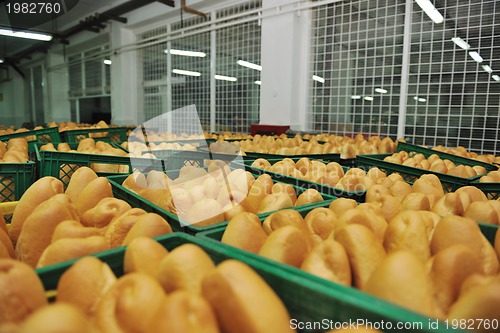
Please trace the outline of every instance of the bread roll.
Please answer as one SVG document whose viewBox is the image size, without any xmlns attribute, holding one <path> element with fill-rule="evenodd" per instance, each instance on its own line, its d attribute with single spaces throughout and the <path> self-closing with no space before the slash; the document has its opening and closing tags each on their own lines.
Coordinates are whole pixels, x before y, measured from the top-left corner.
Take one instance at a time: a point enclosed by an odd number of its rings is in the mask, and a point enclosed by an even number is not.
<svg viewBox="0 0 500 333">
<path fill-rule="evenodd" d="M 97 306 L 102 298 L 116 281 L 116 278 L 109 265 L 94 257 L 88 256 L 78 260 L 67 270 L 62 274 L 57 286 L 57 303 L 62 302 L 71 304 L 77 307 L 88 316 L 91 317 L 96 313 Z"/>
<path fill-rule="evenodd" d="M 163 172 L 155 170 L 151 170 L 147 175 L 146 179 L 147 181 L 147 188 L 152 189 L 167 189 L 171 181 L 167 175 Z M 137 183 L 137 177 L 135 180 L 136 185 L 137 185 L 141 186 Z"/>
<path fill-rule="evenodd" d="M 388 188 L 382 185 L 378 184 L 376 184 L 366 190 L 366 196 L 365 201 L 368 202 L 377 202 L 375 203 L 381 202 L 381 198 L 383 195 L 387 195 L 391 193 L 390 192 Z"/>
<path fill-rule="evenodd" d="M 294 205 L 296 207 L 308 204 L 317 202 L 321 202 L 324 200 L 320 193 L 315 189 L 307 189 L 299 195 Z"/>
<path fill-rule="evenodd" d="M 121 246 L 128 233 L 140 217 L 149 213 L 139 208 L 132 208 L 119 216 L 113 219 L 108 226 L 105 231 L 104 236 L 111 248 Z"/>
<path fill-rule="evenodd" d="M 288 225 L 277 229 L 270 234 L 267 238 L 259 251 L 259 255 L 279 262 L 297 267 L 300 267 L 307 253 L 310 246 L 307 234 L 302 230 L 292 225 Z"/>
<path fill-rule="evenodd" d="M 103 332 L 115 333 L 148 332 L 148 327 L 166 299 L 166 295 L 157 281 L 146 274 L 140 273 L 131 273 L 120 277 L 102 298 L 98 305 L 94 319 L 98 329 Z"/>
<path fill-rule="evenodd" d="M 66 205 L 57 200 L 47 200 L 38 206 L 25 221 L 16 248 L 16 255 L 18 259 L 33 267 L 35 267 L 41 255 L 45 249 L 51 242 L 54 231 L 59 224 L 66 220 L 78 220 L 78 216 L 76 212 L 76 208 L 72 204 Z"/>
<path fill-rule="evenodd" d="M 47 301 L 42 283 L 35 271 L 29 266 L 19 261 L 7 258 L 4 258 L 0 260 L 0 324 L 9 323 L 20 323 L 28 317 L 31 313 L 47 304 Z"/>
<path fill-rule="evenodd" d="M 146 178 L 144 174 L 138 171 L 134 171 L 133 173 L 126 178 L 122 184 L 122 186 L 137 194 L 148 187 L 148 183 Z"/>
<path fill-rule="evenodd" d="M 168 250 L 156 241 L 148 237 L 139 237 L 132 240 L 127 246 L 125 251 L 123 269 L 124 273 L 139 272 L 147 274 L 154 278 L 156 278 L 161 261 L 167 256 Z"/>
<path fill-rule="evenodd" d="M 309 273 L 333 282 L 342 284 L 350 287 L 352 283 L 352 277 L 349 259 L 345 250 L 341 244 L 332 239 L 328 239 L 320 243 L 317 243 L 307 255 L 304 260 L 301 266 L 301 269 Z"/>
<path fill-rule="evenodd" d="M 342 244 L 349 258 L 349 260 L 353 277 L 353 285 L 363 291 L 369 278 L 385 257 L 386 253 L 381 242 L 373 232 L 366 226 L 359 224 L 349 224 L 342 228 L 335 236 L 335 240 Z"/>
<path fill-rule="evenodd" d="M 270 162 L 265 159 L 261 158 L 259 158 L 252 162 L 251 166 L 255 168 L 265 169 L 263 170 L 265 170 L 270 168 L 271 166 Z"/>
<path fill-rule="evenodd" d="M 397 198 L 401 201 L 406 195 L 413 192 L 412 186 L 404 181 L 398 180 L 400 181 L 395 181 L 391 186 L 390 184 L 389 190 L 390 194 Z"/>
<path fill-rule="evenodd" d="M 130 242 L 137 238 L 142 237 L 146 237 L 153 238 L 171 233 L 173 232 L 170 225 L 164 218 L 157 214 L 153 213 L 149 213 L 147 214 L 141 215 L 127 233 L 125 238 L 122 243 L 123 246 L 130 244 Z"/>
<path fill-rule="evenodd" d="M 463 214 L 463 216 L 473 219 L 474 221 L 496 225 L 500 224 L 499 223 L 499 214 L 492 205 L 490 205 L 489 201 L 475 201 L 470 204 L 467 208 Z"/>
<path fill-rule="evenodd" d="M 84 212 L 81 216 L 81 223 L 86 226 L 90 227 L 94 227 L 101 228 L 105 227 L 109 224 L 112 219 L 122 214 L 128 210 L 132 208 L 126 201 L 112 197 L 106 197 L 99 201 L 96 206 Z"/>
<path fill-rule="evenodd" d="M 256 214 L 244 212 L 234 216 L 229 222 L 222 237 L 221 242 L 253 253 L 258 253 L 267 238 L 267 234 L 263 228 L 260 220 Z"/>
<path fill-rule="evenodd" d="M 201 284 L 204 277 L 214 270 L 215 266 L 211 259 L 202 248 L 194 244 L 187 243 L 180 246 L 171 251 L 160 263 L 158 270 L 157 278 L 166 293 L 170 293 L 176 290 L 183 290 L 199 294 L 201 293 Z"/>
<path fill-rule="evenodd" d="M 233 201 L 232 201 L 221 208 L 224 214 L 224 220 L 227 221 L 231 220 L 234 217 L 240 213 L 245 212 L 245 209 L 239 204 Z"/>
<path fill-rule="evenodd" d="M 304 219 L 304 222 L 307 228 L 307 233 L 313 245 L 319 244 L 328 238 L 331 237 L 334 232 L 337 219 L 337 215 L 331 210 L 327 208 L 320 207 L 312 210 L 308 213 Z"/>
<path fill-rule="evenodd" d="M 29 187 L 20 199 L 14 210 L 11 222 L 11 226 L 9 232 L 12 242 L 16 247 L 16 244 L 26 219 L 35 209 L 39 205 L 53 196 L 64 192 L 63 182 L 53 177 L 46 176 L 38 180 Z"/>
<path fill-rule="evenodd" d="M 434 229 L 434 225 L 430 219 L 427 219 L 422 216 L 419 211 L 414 211 L 408 210 L 400 213 L 389 223 L 386 232 L 384 242 L 384 246 L 387 252 L 390 253 L 402 250 L 406 250 L 411 252 L 424 262 L 428 260 L 431 256 L 430 247 L 430 241 L 432 233 Z"/>
<path fill-rule="evenodd" d="M 450 307 L 458 298 L 461 286 L 467 277 L 473 274 L 478 274 L 482 272 L 482 267 L 477 255 L 472 252 L 469 248 L 461 244 L 457 244 L 449 247 L 439 252 L 434 256 L 430 273 L 434 288 L 434 296 L 438 305 L 443 313 L 448 313 Z"/>
<path fill-rule="evenodd" d="M 331 210 L 335 213 L 336 213 L 337 217 L 341 215 L 343 212 L 348 210 L 349 209 L 355 208 L 359 205 L 358 204 L 354 199 L 346 198 L 337 198 L 330 203 L 329 208 Z"/>
<path fill-rule="evenodd" d="M 5 257 L 14 258 L 15 258 L 15 252 L 14 247 L 9 236 L 5 230 L 1 229 L 0 230 L 0 245 L 5 251 L 1 257 L 7 258 Z"/>
<path fill-rule="evenodd" d="M 365 291 L 373 295 L 388 301 L 433 318 L 442 317 L 442 313 L 438 310 L 433 297 L 432 283 L 426 272 L 424 264 L 417 256 L 410 252 L 406 251 L 398 251 L 387 255 L 387 256 L 374 271 L 366 283 Z"/>
<path fill-rule="evenodd" d="M 257 214 L 262 214 L 279 210 L 288 208 L 293 207 L 293 202 L 289 195 L 285 193 L 272 193 L 267 195 L 266 195 L 258 205 Z"/>
<path fill-rule="evenodd" d="M 418 179 L 413 183 L 412 188 L 414 192 L 418 192 L 426 194 L 430 194 L 435 195 L 438 199 L 444 196 L 444 191 L 441 183 L 439 179 L 436 175 L 432 174 L 424 174 Z"/>
<path fill-rule="evenodd" d="M 278 193 L 283 193 L 287 194 L 290 198 L 293 206 L 297 200 L 297 195 L 295 190 L 293 186 L 289 184 L 281 183 L 275 183 L 272 187 L 271 194 Z"/>
<path fill-rule="evenodd" d="M 103 236 L 91 236 L 84 238 L 64 238 L 56 241 L 47 246 L 41 255 L 36 266 L 38 268 L 47 266 L 85 256 L 108 250 L 109 249 L 109 245 Z"/>
<path fill-rule="evenodd" d="M 308 232 L 304 222 L 302 215 L 298 211 L 291 209 L 284 209 L 273 213 L 266 217 L 262 225 L 263 229 L 268 235 L 279 228 L 288 225 L 292 225 L 297 227 L 304 232 Z"/>
<path fill-rule="evenodd" d="M 290 325 L 290 317 L 283 303 L 275 293 L 257 273 L 244 263 L 234 260 L 227 260 L 220 264 L 203 279 L 202 288 L 202 293 L 204 297 L 210 304 L 216 313 L 222 333 L 242 332 L 243 327 L 247 332 L 271 332 L 275 333 L 292 332 Z"/>
<path fill-rule="evenodd" d="M 458 194 L 454 193 L 448 193 L 440 198 L 433 206 L 431 210 L 432 211 L 443 217 L 451 215 L 457 215 L 461 216 L 464 212 L 463 204 Z"/>
<path fill-rule="evenodd" d="M 79 221 L 73 220 L 65 220 L 58 224 L 53 233 L 51 241 L 52 243 L 58 240 L 66 238 L 84 238 L 94 236 L 102 236 L 105 230 L 103 229 L 91 227 L 84 227 Z"/>
<path fill-rule="evenodd" d="M 71 304 L 61 303 L 54 303 L 39 309 L 34 313 L 20 326 L 19 333 L 31 333 L 35 332 L 40 333 L 57 333 L 61 332 L 70 333 L 97 333 L 95 329 L 91 323 L 81 310 Z"/>
<path fill-rule="evenodd" d="M 381 243 L 383 242 L 385 233 L 387 228 L 387 223 L 383 217 L 377 215 L 370 212 L 369 210 L 357 207 L 357 208 L 349 210 L 340 215 L 337 222 L 341 225 L 356 224 L 360 224 L 364 225 L 369 228 L 377 237 Z"/>
<path fill-rule="evenodd" d="M 82 215 L 90 209 L 95 207 L 102 199 L 109 197 L 113 197 L 111 185 L 108 180 L 104 177 L 98 177 L 87 184 L 81 191 L 79 196 L 75 203 L 79 214 Z"/>
<path fill-rule="evenodd" d="M 395 197 L 391 195 L 386 195 L 382 196 L 380 205 L 384 219 L 389 223 L 402 209 L 401 206 L 401 202 Z"/>
<path fill-rule="evenodd" d="M 247 195 L 244 200 L 240 203 L 248 212 L 257 213 L 259 208 L 260 203 L 267 195 L 271 193 L 273 182 L 270 176 L 266 174 L 262 174 L 255 180 L 250 189 Z"/>
<path fill-rule="evenodd" d="M 427 211 L 431 209 L 431 203 L 428 196 L 426 194 L 418 192 L 408 193 L 405 197 L 402 198 L 401 205 L 401 210 L 413 210 L 420 211 L 425 210 Z"/>
<path fill-rule="evenodd" d="M 148 327 L 147 332 L 174 332 L 197 333 L 219 333 L 216 315 L 210 305 L 204 298 L 199 295 L 191 293 L 186 291 L 178 290 L 169 295 L 167 299 L 160 308 Z"/>
<path fill-rule="evenodd" d="M 454 192 L 458 194 L 463 193 L 467 193 L 470 197 L 472 202 L 479 201 L 487 201 L 487 198 L 485 194 L 479 189 L 475 186 L 463 186 L 465 187 L 461 187 Z"/>
<path fill-rule="evenodd" d="M 500 317 L 500 283 L 497 279 L 497 281 L 472 288 L 465 294 L 459 298 L 457 302 L 452 305 L 447 319 L 467 319 L 473 319 L 466 322 L 473 324 L 475 332 L 498 332 L 498 327 L 492 325 L 488 327 L 485 325 L 481 325 L 482 321 L 478 320 L 479 318 L 485 322 L 492 323 Z"/>
<path fill-rule="evenodd" d="M 200 226 L 206 226 L 216 224 L 224 221 L 224 213 L 220 204 L 217 200 L 213 199 L 206 198 L 195 203 L 190 209 L 186 215 L 180 214 L 178 216 L 185 220 L 188 224 L 193 225 Z M 176 200 L 174 195 L 174 201 Z"/>
<path fill-rule="evenodd" d="M 84 188 L 92 181 L 99 177 L 97 175 L 90 167 L 82 166 L 77 169 L 73 174 L 65 192 L 71 199 L 72 203 L 76 203 L 78 197 Z"/>
</svg>

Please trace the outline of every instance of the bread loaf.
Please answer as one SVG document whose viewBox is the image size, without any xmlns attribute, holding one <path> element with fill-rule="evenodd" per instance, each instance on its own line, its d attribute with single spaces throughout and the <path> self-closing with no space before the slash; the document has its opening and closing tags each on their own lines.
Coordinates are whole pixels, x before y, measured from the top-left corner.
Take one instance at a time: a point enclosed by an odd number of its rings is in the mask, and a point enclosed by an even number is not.
<svg viewBox="0 0 500 333">
<path fill-rule="evenodd" d="M 57 302 L 69 303 L 77 307 L 89 317 L 93 316 L 97 310 L 97 306 L 102 298 L 116 281 L 116 277 L 108 265 L 97 258 L 88 256 L 82 258 L 77 261 L 67 270 L 62 274 L 57 286 Z"/>
<path fill-rule="evenodd" d="M 297 200 L 294 205 L 295 207 L 300 206 L 312 203 L 319 202 L 323 201 L 324 200 L 320 193 L 316 190 L 314 189 L 307 189 L 298 196 Z"/>
<path fill-rule="evenodd" d="M 179 216 L 189 224 L 191 225 L 193 224 L 197 226 L 206 226 L 216 224 L 224 221 L 224 213 L 222 207 L 218 201 L 214 199 L 207 198 L 196 202 L 189 210 L 186 214 L 179 214 Z M 174 201 L 177 206 L 175 194 L 174 196 Z"/>
<path fill-rule="evenodd" d="M 275 333 L 292 332 L 290 325 L 290 317 L 283 303 L 275 293 L 260 276 L 244 263 L 234 260 L 226 260 L 205 276 L 202 285 L 202 294 L 215 311 L 222 332 L 232 333 L 239 332 L 243 329 L 247 332 L 271 332 Z"/>
<path fill-rule="evenodd" d="M 378 238 L 383 243 L 385 233 L 387 228 L 387 223 L 383 217 L 381 212 L 375 213 L 370 211 L 370 209 L 363 209 L 360 204 L 357 208 L 346 211 L 338 217 L 338 222 L 340 225 L 355 224 L 360 224 L 364 225 L 370 229 Z M 362 207 L 367 207 L 366 205 Z"/>
<path fill-rule="evenodd" d="M 71 201 L 75 204 L 79 196 L 82 191 L 89 183 L 98 178 L 97 174 L 90 168 L 85 166 L 81 166 L 73 174 L 65 192 L 71 199 Z"/>
<path fill-rule="evenodd" d="M 130 244 L 134 239 L 141 237 L 146 237 L 153 238 L 164 235 L 172 233 L 172 229 L 170 225 L 164 218 L 159 215 L 155 213 L 142 214 L 144 215 L 139 216 L 136 222 L 130 229 L 127 233 L 122 243 L 123 246 Z"/>
<path fill-rule="evenodd" d="M 146 178 L 144 174 L 138 171 L 134 171 L 133 173 L 126 178 L 122 184 L 122 186 L 126 188 L 135 193 L 138 193 L 147 188 L 148 188 L 148 183 Z"/>
<path fill-rule="evenodd" d="M 302 215 L 298 211 L 291 209 L 283 209 L 275 212 L 266 217 L 262 224 L 264 231 L 269 235 L 274 231 L 284 226 L 288 225 L 292 225 L 297 227 L 304 232 L 307 232 L 307 228 L 304 221 Z"/>
<path fill-rule="evenodd" d="M 258 253 L 267 238 L 267 234 L 263 228 L 260 220 L 257 215 L 248 212 L 244 212 L 234 216 L 229 222 L 222 236 L 221 242 L 253 253 Z"/>
<path fill-rule="evenodd" d="M 20 199 L 14 210 L 11 222 L 11 226 L 9 233 L 13 244 L 16 246 L 16 244 L 26 219 L 35 209 L 39 205 L 53 196 L 64 192 L 63 182 L 53 177 L 43 177 L 31 185 L 26 191 Z"/>
<path fill-rule="evenodd" d="M 108 226 L 105 231 L 104 236 L 107 241 L 112 248 L 116 247 L 121 246 L 126 237 L 128 233 L 137 221 L 140 216 L 148 214 L 147 212 L 139 208 L 132 208 L 119 216 L 113 219 Z"/>
<path fill-rule="evenodd" d="M 65 220 L 58 224 L 54 231 L 52 235 L 51 243 L 61 239 L 68 238 L 84 238 L 94 236 L 100 236 L 104 235 L 104 229 L 97 228 L 91 227 L 84 227 L 79 221 L 73 220 Z"/>
<path fill-rule="evenodd" d="M 337 217 L 341 215 L 343 212 L 353 208 L 357 208 L 358 204 L 354 199 L 346 198 L 339 198 L 337 199 L 332 201 L 329 206 L 329 209 L 336 213 Z"/>
<path fill-rule="evenodd" d="M 271 233 L 267 238 L 259 251 L 259 255 L 279 262 L 297 267 L 300 267 L 307 253 L 310 246 L 308 235 L 303 230 L 291 225 L 288 225 L 281 227 Z"/>
<path fill-rule="evenodd" d="M 7 257 L 11 258 L 15 258 L 15 251 L 13 245 L 9 236 L 5 230 L 1 229 L 0 230 L 0 248 L 1 246 L 3 250 L 3 254 L 0 257 L 7 258 Z"/>
<path fill-rule="evenodd" d="M 101 200 L 93 207 L 84 212 L 81 216 L 81 223 L 86 226 L 90 227 L 94 227 L 101 228 L 105 227 L 109 224 L 112 219 L 118 216 L 131 209 L 131 207 L 126 201 L 122 200 L 112 197 L 106 197 Z"/>
<path fill-rule="evenodd" d="M 210 257 L 199 246 L 187 243 L 180 246 L 171 251 L 161 262 L 158 269 L 157 279 L 168 294 L 176 290 L 184 290 L 195 293 L 201 294 L 201 285 L 203 278 L 215 268 L 215 266 Z"/>
<path fill-rule="evenodd" d="M 0 259 L 0 325 L 6 323 L 20 323 L 30 315 L 31 313 L 47 304 L 43 285 L 35 271 L 29 266 L 16 260 L 7 258 L 8 259 Z"/>
<path fill-rule="evenodd" d="M 75 203 L 78 211 L 79 215 L 83 215 L 87 211 L 93 208 L 103 199 L 109 197 L 113 197 L 111 185 L 106 177 L 98 177 L 87 184 L 81 191 Z"/>
<path fill-rule="evenodd" d="M 128 245 L 125 251 L 123 269 L 124 273 L 139 272 L 147 274 L 154 278 L 156 278 L 161 261 L 167 256 L 168 250 L 156 241 L 148 237 L 139 237 L 132 240 Z"/>
<path fill-rule="evenodd" d="M 319 207 L 312 210 L 308 213 L 304 219 L 304 222 L 306 226 L 307 233 L 313 245 L 319 244 L 328 238 L 331 237 L 334 232 L 337 220 L 337 216 L 331 209 Z"/>
</svg>

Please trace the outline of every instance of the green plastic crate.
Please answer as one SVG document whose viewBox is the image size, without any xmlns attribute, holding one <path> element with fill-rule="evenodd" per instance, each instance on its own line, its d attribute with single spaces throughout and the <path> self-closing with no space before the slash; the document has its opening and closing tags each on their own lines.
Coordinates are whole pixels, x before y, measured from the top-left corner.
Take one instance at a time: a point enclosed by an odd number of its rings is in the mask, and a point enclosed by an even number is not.
<svg viewBox="0 0 500 333">
<path fill-rule="evenodd" d="M 293 155 L 289 156 L 277 154 L 260 153 L 250 152 L 245 152 L 246 156 L 250 158 L 256 159 L 260 158 L 267 159 L 273 159 L 285 157 L 292 157 L 297 158 L 306 157 L 316 159 L 322 159 L 331 161 L 340 162 L 340 154 L 305 154 Z"/>
<path fill-rule="evenodd" d="M 475 180 L 477 180 L 480 176 L 465 178 L 459 177 L 437 172 L 403 165 L 385 161 L 382 159 L 393 154 L 373 154 L 369 155 L 360 155 L 356 156 L 358 167 L 367 169 L 377 167 L 388 175 L 392 173 L 399 173 L 405 181 L 411 184 L 421 176 L 425 174 L 433 174 L 439 177 L 445 192 L 452 192 L 461 187 L 469 185 Z"/>
<path fill-rule="evenodd" d="M 490 243 L 490 244 L 494 245 L 495 239 L 495 237 L 499 228 L 499 226 L 497 225 L 488 224 L 484 223 L 478 223 L 479 226 L 483 235 L 487 238 Z"/>
<path fill-rule="evenodd" d="M 235 162 L 232 164 L 243 166 L 252 173 L 259 174 L 265 173 L 270 175 L 273 179 L 300 187 L 315 189 L 322 193 L 337 197 L 351 198 L 359 202 L 365 202 L 366 191 L 349 191 L 336 188 L 326 185 L 306 180 L 288 176 L 270 171 L 250 166 L 254 162 L 250 160 L 244 160 L 243 163 Z M 272 164 L 282 160 L 288 157 L 284 157 L 277 159 L 273 159 L 267 160 Z M 335 159 L 334 161 L 322 159 L 321 161 L 326 163 L 331 162 L 337 162 Z M 295 163 L 301 158 L 291 157 L 291 158 Z M 348 168 L 343 165 L 344 172 L 347 172 Z M 318 160 L 313 158 L 311 159 Z"/>
<path fill-rule="evenodd" d="M 36 147 L 37 160 L 39 164 L 38 169 L 38 173 L 39 177 L 52 176 L 62 180 L 65 188 L 68 184 L 71 176 L 79 167 L 84 166 L 91 167 L 92 164 L 96 163 L 120 165 L 124 165 L 128 166 L 128 174 L 137 169 L 146 172 L 150 170 L 163 170 L 162 160 L 119 156 L 103 155 L 74 152 L 41 151 Z M 99 176 L 106 176 L 119 174 L 121 173 L 98 173 Z M 76 149 L 79 144 L 73 143 L 69 143 L 71 149 Z"/>
<path fill-rule="evenodd" d="M 77 143 L 84 139 L 92 136 L 92 134 L 107 133 L 107 136 L 94 138 L 96 140 L 98 140 L 112 143 L 113 142 L 122 142 L 127 140 L 129 128 L 125 127 L 112 127 L 110 128 L 94 128 L 84 129 L 68 130 L 60 132 L 61 138 L 64 142 Z"/>
<path fill-rule="evenodd" d="M 479 182 L 477 179 L 469 184 L 472 185 L 476 187 L 485 193 L 488 199 L 493 200 L 495 200 L 500 199 L 500 183 L 496 182 Z"/>
<path fill-rule="evenodd" d="M 0 163 L 0 202 L 14 201 L 18 201 L 27 189 L 36 181 L 35 162 L 31 161 L 24 163 Z"/>
<path fill-rule="evenodd" d="M 131 206 L 141 208 L 148 212 L 157 213 L 167 220 L 171 226 L 175 231 L 184 231 L 193 234 L 214 228 L 221 225 L 227 225 L 227 221 L 208 226 L 199 227 L 192 225 L 188 225 L 184 226 L 178 216 L 156 205 L 125 188 L 121 185 L 128 176 L 126 175 L 116 175 L 108 177 L 113 189 L 113 195 L 117 198 L 127 201 Z M 326 194 L 322 194 L 325 201 L 321 203 L 314 203 L 302 206 L 300 208 L 305 208 L 314 206 L 315 207 L 322 204 L 328 206 L 329 204 L 335 197 Z M 174 171 L 168 171 L 166 172 L 170 179 L 174 179 L 178 177 L 179 170 Z M 298 196 L 300 194 L 307 189 L 295 186 L 294 187 Z M 273 212 L 263 214 L 259 214 L 258 217 L 265 217 Z"/>
<path fill-rule="evenodd" d="M 354 289 L 331 283 L 318 278 L 309 278 L 308 274 L 291 267 L 275 263 L 227 246 L 185 234 L 176 233 L 156 238 L 158 242 L 170 251 L 184 244 L 195 244 L 201 247 L 211 258 L 216 264 L 229 259 L 234 259 L 244 262 L 256 271 L 276 293 L 286 306 L 292 320 L 291 324 L 311 322 L 326 323 L 333 326 L 335 322 L 346 323 L 360 319 L 379 324 L 383 321 L 394 328 L 391 332 L 399 332 L 403 333 L 413 331 L 405 329 L 395 329 L 398 322 L 412 323 L 423 326 L 422 330 L 413 330 L 427 333 L 431 332 L 456 333 L 465 332 L 446 328 L 441 322 L 436 329 L 428 328 L 429 322 L 428 318 L 381 300 L 377 298 Z M 36 270 L 46 290 L 54 290 L 61 276 L 76 260 L 74 260 Z M 117 276 L 123 275 L 123 263 L 125 248 L 121 247 L 94 255 L 108 264 Z M 318 330 L 306 329 L 299 331 L 306 333 L 321 333 L 333 328 L 329 326 Z"/>
<path fill-rule="evenodd" d="M 468 158 L 447 153 L 416 145 L 411 144 L 404 142 L 399 142 L 397 146 L 397 152 L 404 151 L 409 152 L 419 153 L 423 154 L 426 158 L 434 154 L 438 156 L 442 159 L 447 159 L 458 165 L 477 166 L 482 166 L 488 171 L 498 170 L 498 167 L 492 164 Z"/>
<path fill-rule="evenodd" d="M 47 128 L 16 133 L 5 135 L 0 135 L 0 140 L 6 142 L 13 138 L 27 137 L 32 136 L 36 139 L 28 141 L 28 149 L 30 153 L 35 151 L 35 146 L 39 143 L 43 144 L 50 143 L 56 144 L 61 142 L 61 137 L 57 127 L 51 127 Z"/>
</svg>

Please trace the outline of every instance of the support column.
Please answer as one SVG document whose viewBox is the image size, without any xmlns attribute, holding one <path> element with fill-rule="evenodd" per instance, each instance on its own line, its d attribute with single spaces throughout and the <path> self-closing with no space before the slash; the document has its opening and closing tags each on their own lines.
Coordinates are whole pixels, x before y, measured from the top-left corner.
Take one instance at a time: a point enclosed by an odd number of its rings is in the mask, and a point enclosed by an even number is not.
<svg viewBox="0 0 500 333">
<path fill-rule="evenodd" d="M 140 108 L 138 101 L 138 92 L 141 81 L 138 76 L 138 62 L 137 51 L 131 51 L 114 54 L 113 49 L 125 45 L 133 43 L 137 40 L 133 31 L 128 29 L 122 28 L 120 24 L 113 24 L 111 31 L 111 39 L 112 43 L 111 47 L 112 53 L 111 58 L 112 62 L 111 67 L 111 103 L 112 123 L 119 125 L 138 125 L 145 120 L 139 117 Z"/>
<path fill-rule="evenodd" d="M 260 124 L 279 125 L 290 125 L 292 129 L 305 130 L 307 116 L 306 112 L 308 91 L 311 80 L 309 69 L 311 21 L 311 10 L 295 11 L 288 13 L 264 17 L 268 14 L 292 8 L 297 4 L 289 4 L 287 0 L 263 0 L 262 8 L 263 10 L 262 29 L 261 64 L 263 68 L 261 76 L 260 119 Z"/>
<path fill-rule="evenodd" d="M 46 59 L 46 64 L 45 66 L 47 70 L 46 75 L 47 81 L 47 106 L 45 109 L 45 121 L 48 122 L 53 121 L 62 122 L 71 120 L 70 103 L 68 94 L 69 88 L 69 77 L 68 66 L 61 66 L 54 70 L 51 70 L 53 67 L 64 64 L 65 60 L 62 52 L 49 52 Z"/>
</svg>

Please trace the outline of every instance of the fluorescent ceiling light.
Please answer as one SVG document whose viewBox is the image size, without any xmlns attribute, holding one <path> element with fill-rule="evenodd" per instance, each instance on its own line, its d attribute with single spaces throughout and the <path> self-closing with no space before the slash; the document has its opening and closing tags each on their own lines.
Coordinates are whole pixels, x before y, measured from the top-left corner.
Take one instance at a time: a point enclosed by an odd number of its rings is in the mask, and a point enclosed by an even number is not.
<svg viewBox="0 0 500 333">
<path fill-rule="evenodd" d="M 500 76 L 498 75 L 492 75 L 492 78 L 496 81 L 500 81 Z"/>
<path fill-rule="evenodd" d="M 482 65 L 483 70 L 490 74 L 494 71 L 493 70 L 489 65 Z"/>
<path fill-rule="evenodd" d="M 214 75 L 215 79 L 220 80 L 229 81 L 233 82 L 237 81 L 237 78 L 236 77 L 232 77 L 220 75 Z"/>
<path fill-rule="evenodd" d="M 105 63 L 103 64 L 110 65 L 112 64 L 112 61 L 108 59 L 105 59 L 103 62 Z"/>
<path fill-rule="evenodd" d="M 323 83 L 325 82 L 325 79 L 316 75 L 314 75 L 313 74 L 312 79 L 318 82 Z"/>
<path fill-rule="evenodd" d="M 419 97 L 418 99 L 418 96 L 414 96 L 413 100 L 414 99 L 416 101 L 418 101 Z"/>
<path fill-rule="evenodd" d="M 351 99 L 361 99 L 361 96 L 359 95 L 355 95 L 351 96 Z"/>
<path fill-rule="evenodd" d="M 418 98 L 418 101 L 421 102 L 425 102 L 428 101 L 424 98 Z"/>
<path fill-rule="evenodd" d="M 365 99 L 363 100 L 372 101 L 374 100 L 374 98 L 370 96 L 367 96 L 363 98 Z"/>
<path fill-rule="evenodd" d="M 252 69 L 262 71 L 262 66 L 242 60 L 238 60 L 237 63 L 238 65 Z"/>
<path fill-rule="evenodd" d="M 0 29 L 0 35 L 14 37 L 30 39 L 44 41 L 51 41 L 53 37 L 52 36 L 52 35 L 40 33 L 27 32 L 23 31 L 15 31 L 4 29 Z"/>
<path fill-rule="evenodd" d="M 0 63 L 3 63 L 5 61 L 2 59 L 0 59 Z"/>
<path fill-rule="evenodd" d="M 260 85 L 261 85 L 261 81 L 259 80 L 258 80 L 254 82 L 255 84 Z"/>
<path fill-rule="evenodd" d="M 206 57 L 206 53 L 202 52 L 190 51 L 183 50 L 171 49 L 170 50 L 166 49 L 165 51 L 164 49 L 164 53 L 169 53 L 175 55 L 187 56 L 194 57 Z"/>
<path fill-rule="evenodd" d="M 176 74 L 191 76 L 199 76 L 202 74 L 199 72 L 190 71 L 178 69 L 173 69 L 172 72 Z"/>
<path fill-rule="evenodd" d="M 475 51 L 471 51 L 473 52 L 469 52 L 469 54 L 475 61 L 479 63 L 483 62 L 483 58 L 479 55 L 479 53 Z"/>
<path fill-rule="evenodd" d="M 434 23 L 439 24 L 443 22 L 444 20 L 443 16 L 441 14 L 434 6 L 430 1 L 431 0 L 415 0 L 420 7 L 429 17 Z"/>
<path fill-rule="evenodd" d="M 376 88 L 375 91 L 376 92 L 384 94 L 388 92 L 386 89 L 380 88 Z"/>
<path fill-rule="evenodd" d="M 465 41 L 459 37 L 453 37 L 451 40 L 458 46 L 463 49 L 466 50 L 470 49 L 470 45 Z"/>
</svg>

